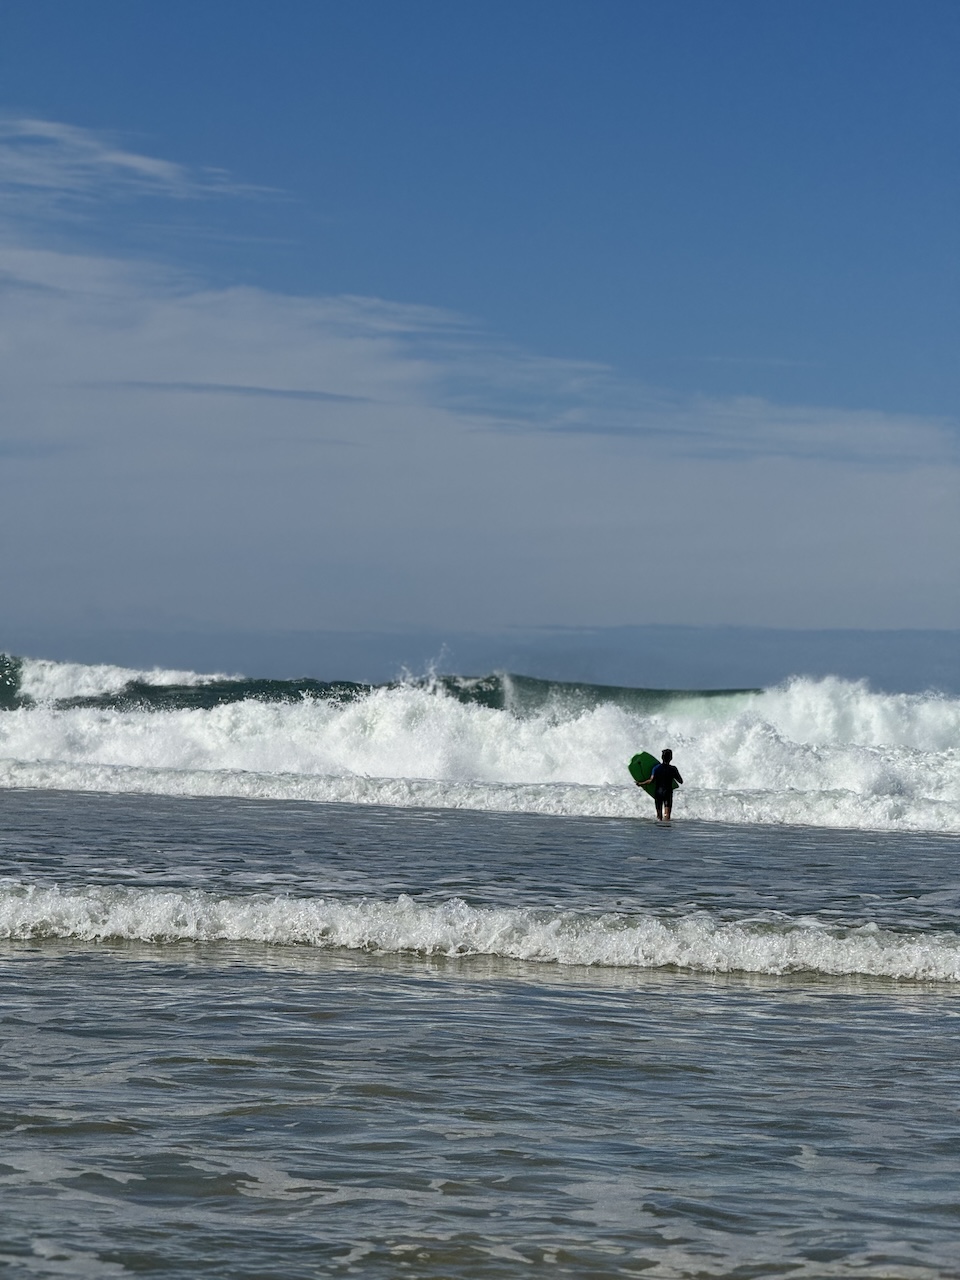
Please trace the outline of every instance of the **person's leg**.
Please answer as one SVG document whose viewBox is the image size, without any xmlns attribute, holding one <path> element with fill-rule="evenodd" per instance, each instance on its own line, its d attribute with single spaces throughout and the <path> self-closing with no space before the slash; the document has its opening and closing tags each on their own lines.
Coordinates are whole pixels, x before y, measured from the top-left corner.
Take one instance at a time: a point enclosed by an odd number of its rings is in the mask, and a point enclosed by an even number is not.
<svg viewBox="0 0 960 1280">
<path fill-rule="evenodd" d="M 655 802 L 657 817 L 658 820 L 663 821 L 663 803 L 660 796 L 655 796 Z"/>
<path fill-rule="evenodd" d="M 669 799 L 664 802 L 664 820 L 670 821 L 672 810 L 672 803 Z"/>
</svg>

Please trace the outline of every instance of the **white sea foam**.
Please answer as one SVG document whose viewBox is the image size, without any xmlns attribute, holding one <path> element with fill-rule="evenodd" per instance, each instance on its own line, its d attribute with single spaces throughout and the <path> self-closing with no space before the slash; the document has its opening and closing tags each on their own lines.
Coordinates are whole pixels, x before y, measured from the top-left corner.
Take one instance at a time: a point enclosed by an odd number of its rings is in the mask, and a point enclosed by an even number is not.
<svg viewBox="0 0 960 1280">
<path fill-rule="evenodd" d="M 558 702 L 526 716 L 458 700 L 438 690 L 412 685 L 378 689 L 347 703 L 306 697 L 294 702 L 240 701 L 213 707 L 167 710 L 58 709 L 48 702 L 0 713 L 0 785 L 192 795 L 223 795 L 607 816 L 651 816 L 652 805 L 631 783 L 624 766 L 634 751 L 672 745 L 686 782 L 677 802 L 677 815 L 705 820 L 960 833 L 960 700 L 936 695 L 887 695 L 838 679 L 797 679 L 763 693 L 720 698 L 684 697 L 647 712 L 615 702 L 565 710 Z M 71 691 L 108 680 L 98 668 L 72 676 Z M 162 673 L 184 684 L 211 679 L 187 673 Z"/>
<path fill-rule="evenodd" d="M 157 668 L 135 669 L 106 664 L 81 664 L 29 658 L 23 660 L 20 676 L 20 693 L 36 702 L 41 703 L 77 697 L 91 697 L 118 691 L 131 682 L 139 682 L 162 686 L 183 685 L 196 686 L 226 677 L 219 675 L 203 675 L 190 671 Z"/>
<path fill-rule="evenodd" d="M 0 885 L 0 939 L 134 940 L 153 944 L 234 942 L 448 956 L 495 956 L 530 962 L 647 969 L 668 967 L 715 973 L 864 975 L 914 981 L 960 982 L 960 937 L 945 932 L 900 934 L 869 924 L 846 928 L 809 918 L 793 920 L 778 916 L 726 923 L 703 911 L 680 917 L 611 913 L 602 916 L 552 909 L 474 907 L 457 898 L 432 906 L 403 895 L 392 901 L 313 899 L 258 896 L 218 896 L 200 891 L 171 891 L 95 886 L 68 890 L 7 881 Z"/>
</svg>

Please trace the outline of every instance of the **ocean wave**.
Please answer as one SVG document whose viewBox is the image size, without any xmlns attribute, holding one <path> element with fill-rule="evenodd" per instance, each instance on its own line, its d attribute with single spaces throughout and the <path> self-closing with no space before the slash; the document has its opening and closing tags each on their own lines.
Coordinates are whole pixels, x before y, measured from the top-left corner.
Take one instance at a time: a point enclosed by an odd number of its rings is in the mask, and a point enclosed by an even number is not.
<svg viewBox="0 0 960 1280">
<path fill-rule="evenodd" d="M 115 681 L 111 699 L 132 682 L 115 683 L 124 669 L 73 669 L 38 676 L 25 660 L 18 687 L 72 690 L 68 698 L 23 701 L 0 714 L 0 785 L 431 806 L 618 817 L 649 814 L 653 808 L 631 783 L 625 765 L 634 752 L 671 746 L 686 780 L 675 813 L 702 820 L 955 833 L 960 829 L 960 699 L 936 695 L 879 694 L 862 683 L 798 678 L 766 691 L 606 690 L 505 676 L 436 678 L 378 687 L 297 682 L 259 682 L 189 673 L 192 685 L 168 671 L 153 689 L 173 702 L 104 702 L 76 691 Z M 198 705 L 187 697 L 192 688 L 213 701 Z"/>
<path fill-rule="evenodd" d="M 25 658 L 0 653 L 0 705 L 51 704 L 66 700 L 90 700 L 117 695 L 125 689 L 137 685 L 158 689 L 181 688 L 194 689 L 233 678 L 222 674 L 201 674 L 188 670 L 155 668 L 133 669 L 110 664 L 84 664 Z"/>
<path fill-rule="evenodd" d="M 711 690 L 697 691 L 618 687 L 576 682 L 562 682 L 500 672 L 478 677 L 430 674 L 422 677 L 409 676 L 378 686 L 348 681 L 324 681 L 309 677 L 293 679 L 253 679 L 239 675 L 208 674 L 156 668 L 146 671 L 107 665 L 88 665 L 21 658 L 0 654 L 0 705 L 10 708 L 41 705 L 63 709 L 161 710 L 208 709 L 235 701 L 298 702 L 305 698 L 343 702 L 381 690 L 417 688 L 470 705 L 505 711 L 516 717 L 544 714 L 566 718 L 609 703 L 637 711 L 649 711 L 690 700 L 725 699 L 762 690 Z"/>
<path fill-rule="evenodd" d="M 707 912 L 673 916 L 474 906 L 455 898 L 439 904 L 423 904 L 405 895 L 391 901 L 219 896 L 201 891 L 153 890 L 97 886 L 72 889 L 7 882 L 0 886 L 0 940 L 72 939 L 89 942 L 137 941 L 151 944 L 227 942 L 342 949 L 442 957 L 490 956 L 539 963 L 643 969 L 671 968 L 706 973 L 861 975 L 898 980 L 960 982 L 960 937 L 947 932 L 898 934 L 869 922 L 855 926 L 827 924 L 814 918 L 792 919 L 777 915 L 738 922 L 720 921 Z"/>
</svg>

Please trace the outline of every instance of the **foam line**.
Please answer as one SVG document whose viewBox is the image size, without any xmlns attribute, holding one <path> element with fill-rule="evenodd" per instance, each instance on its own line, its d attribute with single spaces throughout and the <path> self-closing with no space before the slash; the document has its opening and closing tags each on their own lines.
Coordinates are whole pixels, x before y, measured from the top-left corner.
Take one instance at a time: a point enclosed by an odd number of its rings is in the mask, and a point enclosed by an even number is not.
<svg viewBox="0 0 960 1280">
<path fill-rule="evenodd" d="M 617 785 L 599 787 L 570 784 L 534 784 L 520 785 L 443 782 L 429 779 L 333 777 L 205 770 L 193 771 L 12 762 L 0 759 L 0 787 L 190 797 L 217 797 L 416 808 L 463 809 L 490 812 L 652 820 L 654 807 L 633 788 Z M 746 792 L 712 792 L 690 788 L 680 803 L 682 819 L 714 822 L 951 834 L 958 830 L 956 807 L 927 800 L 905 805 L 901 799 L 885 797 L 866 798 L 849 793 L 774 795 Z"/>
<path fill-rule="evenodd" d="M 869 923 L 850 929 L 808 918 L 793 920 L 778 916 L 742 922 L 721 922 L 705 911 L 679 917 L 612 913 L 602 916 L 552 909 L 475 907 L 455 898 L 438 905 L 420 904 L 404 894 L 393 901 L 315 899 L 257 896 L 219 896 L 199 891 L 182 892 L 94 886 L 75 890 L 7 882 L 0 886 L 0 940 L 76 939 L 91 942 L 130 940 L 156 944 L 233 942 L 447 956 L 496 956 L 529 962 L 645 969 L 669 967 L 711 973 L 862 975 L 912 981 L 960 982 L 960 937 L 943 932 L 898 934 Z"/>
</svg>

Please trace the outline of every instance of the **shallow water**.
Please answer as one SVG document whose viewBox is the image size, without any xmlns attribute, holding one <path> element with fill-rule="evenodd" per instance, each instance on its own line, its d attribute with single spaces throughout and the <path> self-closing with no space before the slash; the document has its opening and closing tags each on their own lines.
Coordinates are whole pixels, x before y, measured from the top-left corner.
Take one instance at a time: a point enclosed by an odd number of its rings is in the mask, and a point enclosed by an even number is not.
<svg viewBox="0 0 960 1280">
<path fill-rule="evenodd" d="M 928 981 L 855 971 L 864 956 L 898 958 L 897 944 L 943 964 L 958 936 L 957 838 L 635 821 L 41 792 L 0 795 L 0 894 L 7 939 L 0 943 L 2 1260 L 12 1274 L 39 1275 L 516 1277 L 540 1265 L 569 1276 L 956 1276 L 960 1232 L 957 980 Z"/>
</svg>

